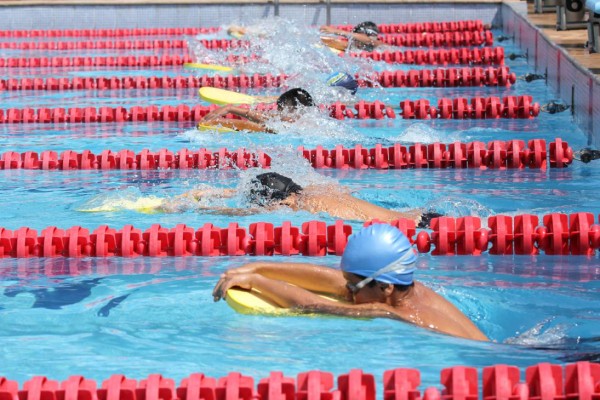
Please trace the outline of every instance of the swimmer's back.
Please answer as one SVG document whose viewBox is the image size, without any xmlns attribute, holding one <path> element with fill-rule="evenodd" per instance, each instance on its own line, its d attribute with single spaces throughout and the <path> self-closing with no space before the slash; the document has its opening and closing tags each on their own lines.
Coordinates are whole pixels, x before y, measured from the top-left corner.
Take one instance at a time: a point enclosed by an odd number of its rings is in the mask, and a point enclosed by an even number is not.
<svg viewBox="0 0 600 400">
<path fill-rule="evenodd" d="M 408 316 L 414 316 L 415 320 L 414 323 L 423 327 L 443 332 L 462 337 L 485 341 L 489 340 L 469 318 L 450 302 L 435 292 L 419 282 L 415 282 L 412 294 L 403 303 L 403 307 L 399 309 Z"/>
</svg>

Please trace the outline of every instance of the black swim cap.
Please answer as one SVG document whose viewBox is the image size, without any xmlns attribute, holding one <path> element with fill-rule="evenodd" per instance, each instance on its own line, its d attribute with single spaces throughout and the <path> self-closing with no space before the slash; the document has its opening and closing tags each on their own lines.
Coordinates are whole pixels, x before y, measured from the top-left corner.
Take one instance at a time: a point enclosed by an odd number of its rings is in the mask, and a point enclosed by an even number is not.
<svg viewBox="0 0 600 400">
<path fill-rule="evenodd" d="M 253 187 L 250 191 L 250 194 L 248 200 L 252 203 L 260 205 L 265 205 L 276 200 L 282 200 L 294 193 L 298 193 L 302 191 L 302 187 L 289 178 L 274 172 L 270 172 L 257 175 L 252 181 Z"/>
<path fill-rule="evenodd" d="M 359 33 L 364 34 L 371 37 L 374 36 L 378 36 L 379 32 L 379 30 L 377 26 L 374 22 L 369 21 L 365 21 L 360 23 L 353 28 L 353 32 L 355 33 Z"/>
<path fill-rule="evenodd" d="M 305 90 L 300 88 L 295 88 L 287 91 L 278 97 L 277 102 L 277 106 L 279 110 L 286 108 L 296 108 L 301 105 L 304 106 L 315 106 L 312 96 Z"/>
</svg>

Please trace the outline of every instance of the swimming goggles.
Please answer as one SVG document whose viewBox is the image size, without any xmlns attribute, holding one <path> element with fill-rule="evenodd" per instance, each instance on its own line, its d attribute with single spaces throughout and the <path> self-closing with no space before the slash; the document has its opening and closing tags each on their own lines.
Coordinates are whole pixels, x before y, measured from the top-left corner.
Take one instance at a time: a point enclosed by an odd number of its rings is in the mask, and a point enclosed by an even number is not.
<svg viewBox="0 0 600 400">
<path fill-rule="evenodd" d="M 391 272 L 395 272 L 401 274 L 413 269 L 414 261 L 408 264 L 402 264 L 410 259 L 408 258 L 414 257 L 414 253 L 412 249 L 410 249 L 403 254 L 400 258 L 385 266 L 368 277 L 367 277 L 355 284 L 348 282 L 346 284 L 346 288 L 354 295 L 364 287 L 376 278 L 384 274 Z"/>
</svg>

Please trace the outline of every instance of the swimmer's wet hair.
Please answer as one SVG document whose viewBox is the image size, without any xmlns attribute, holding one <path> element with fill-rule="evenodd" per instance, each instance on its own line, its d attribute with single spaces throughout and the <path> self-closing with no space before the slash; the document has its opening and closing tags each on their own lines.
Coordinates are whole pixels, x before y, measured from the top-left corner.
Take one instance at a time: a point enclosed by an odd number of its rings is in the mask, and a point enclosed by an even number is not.
<svg viewBox="0 0 600 400">
<path fill-rule="evenodd" d="M 353 28 L 353 32 L 355 33 L 359 33 L 364 34 L 368 36 L 376 36 L 380 33 L 378 27 L 374 22 L 370 21 L 365 21 L 360 23 Z"/>
<path fill-rule="evenodd" d="M 286 108 L 290 108 L 294 109 L 300 106 L 310 107 L 315 105 L 312 97 L 306 90 L 299 88 L 295 88 L 287 91 L 278 97 L 277 101 L 277 105 L 279 112 Z"/>
<path fill-rule="evenodd" d="M 285 199 L 294 193 L 300 193 L 303 188 L 291 179 L 275 172 L 270 172 L 257 175 L 256 177 L 251 180 L 252 188 L 249 193 L 248 200 L 251 203 L 262 206 L 267 205 L 273 202 L 283 200 Z"/>
</svg>

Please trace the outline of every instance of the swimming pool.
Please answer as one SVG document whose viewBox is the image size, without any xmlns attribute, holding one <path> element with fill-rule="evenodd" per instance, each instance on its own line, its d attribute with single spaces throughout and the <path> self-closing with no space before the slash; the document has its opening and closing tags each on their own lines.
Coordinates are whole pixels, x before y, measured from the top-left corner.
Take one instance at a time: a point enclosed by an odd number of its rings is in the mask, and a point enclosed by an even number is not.
<svg viewBox="0 0 600 400">
<path fill-rule="evenodd" d="M 212 305 L 211 290 L 221 272 L 257 258 L 245 257 L 1 259 L 2 293 L 0 308 L 4 328 L 1 375 L 22 382 L 37 374 L 61 381 L 76 373 L 99 382 L 118 372 L 139 380 L 154 372 L 179 380 L 198 370 L 216 378 L 234 370 L 259 378 L 279 369 L 289 376 L 317 368 L 338 375 L 359 367 L 381 379 L 383 371 L 401 366 L 419 368 L 424 386 L 437 385 L 440 368 L 456 365 L 484 366 L 504 363 L 524 367 L 543 361 L 557 363 L 598 359 L 598 340 L 593 334 L 598 328 L 598 257 L 502 256 L 483 255 L 478 257 L 421 255 L 418 266 L 418 278 L 453 301 L 498 343 L 476 343 L 427 332 L 414 327 L 385 320 L 368 321 L 333 318 L 274 318 L 238 315 L 222 303 Z M 298 145 L 323 147 L 422 142 L 482 141 L 541 138 L 549 142 L 559 136 L 577 150 L 587 144 L 586 136 L 572 124 L 568 112 L 524 120 L 331 120 L 317 115 L 315 125 L 279 136 L 198 134 L 191 123 L 4 124 L 0 144 L 13 151 L 82 151 L 168 149 L 175 151 L 187 147 L 263 149 L 273 155 L 273 169 L 290 174 L 301 183 L 337 181 L 350 187 L 359 197 L 396 210 L 427 205 L 453 216 L 472 215 L 476 216 L 589 212 L 600 215 L 595 184 L 600 173 L 598 165 L 576 163 L 564 169 L 483 170 L 479 169 L 385 170 L 314 170 L 293 151 Z M 209 222 L 225 228 L 232 220 L 245 227 L 260 220 L 278 224 L 288 221 L 297 226 L 316 217 L 308 213 L 287 211 L 232 217 L 194 211 L 172 214 L 144 214 L 132 211 L 85 213 L 76 211 L 90 201 L 147 195 L 170 196 L 202 184 L 232 188 L 253 172 L 233 170 L 81 171 L 18 170 L 3 170 L 2 203 L 3 226 L 8 229 L 82 226 L 91 230 L 104 223 L 116 228 L 131 224 L 143 230 L 156 223 L 170 228 L 181 222 L 195 228 Z M 14 108 L 89 105 L 130 106 L 144 104 L 196 104 L 196 90 L 3 92 L 3 99 Z M 531 94 L 541 105 L 556 96 L 541 80 L 528 84 L 520 82 L 510 88 L 404 89 L 360 89 L 361 98 L 397 104 L 403 99 Z M 163 70 L 93 71 L 51 70 L 48 76 L 143 75 L 152 76 L 168 72 Z M 518 76 L 532 69 L 524 59 L 506 62 Z M 310 258 L 317 263 L 336 265 L 338 257 Z M 40 70 L 15 71 L 14 76 L 35 76 Z M 506 54 L 521 50 L 504 42 Z M 325 214 L 317 217 L 331 225 L 335 220 Z M 354 229 L 362 224 L 349 222 Z"/>
</svg>

